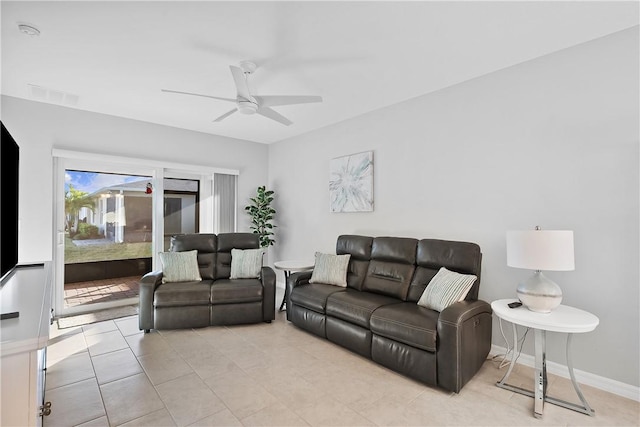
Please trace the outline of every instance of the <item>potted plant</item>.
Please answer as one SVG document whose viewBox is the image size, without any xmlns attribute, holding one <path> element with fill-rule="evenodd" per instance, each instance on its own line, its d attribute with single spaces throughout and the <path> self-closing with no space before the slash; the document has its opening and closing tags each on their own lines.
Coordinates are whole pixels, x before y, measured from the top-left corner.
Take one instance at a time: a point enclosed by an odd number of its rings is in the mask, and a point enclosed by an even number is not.
<svg viewBox="0 0 640 427">
<path fill-rule="evenodd" d="M 276 212 L 270 205 L 274 199 L 274 191 L 266 190 L 266 186 L 258 186 L 256 197 L 250 199 L 251 204 L 245 207 L 245 211 L 251 216 L 251 224 L 250 228 L 254 233 L 259 234 L 260 246 L 266 248 L 274 244 L 275 240 L 271 237 L 274 235 L 273 230 L 276 226 L 271 223 Z"/>
</svg>

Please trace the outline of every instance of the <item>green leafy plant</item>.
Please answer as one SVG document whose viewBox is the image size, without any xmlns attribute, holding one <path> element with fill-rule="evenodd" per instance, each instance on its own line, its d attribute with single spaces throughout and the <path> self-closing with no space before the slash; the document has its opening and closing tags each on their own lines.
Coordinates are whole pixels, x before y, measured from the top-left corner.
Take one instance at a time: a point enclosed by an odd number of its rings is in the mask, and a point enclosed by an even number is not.
<svg viewBox="0 0 640 427">
<path fill-rule="evenodd" d="M 78 224 L 78 230 L 77 234 L 72 238 L 75 240 L 80 240 L 93 239 L 104 238 L 104 236 L 99 233 L 99 228 L 96 226 L 82 222 Z"/>
<path fill-rule="evenodd" d="M 94 201 L 87 192 L 75 189 L 71 184 L 65 194 L 65 218 L 67 231 L 69 232 L 70 236 L 74 236 L 78 232 L 79 218 L 79 212 L 84 207 L 94 210 Z"/>
<path fill-rule="evenodd" d="M 271 237 L 274 236 L 273 229 L 277 227 L 270 222 L 274 219 L 275 212 L 277 211 L 270 206 L 274 199 L 274 191 L 266 190 L 266 186 L 258 186 L 256 197 L 250 198 L 251 204 L 245 207 L 245 211 L 251 216 L 251 224 L 250 228 L 254 233 L 259 234 L 260 244 L 261 247 L 268 247 L 274 244 L 275 240 Z"/>
</svg>

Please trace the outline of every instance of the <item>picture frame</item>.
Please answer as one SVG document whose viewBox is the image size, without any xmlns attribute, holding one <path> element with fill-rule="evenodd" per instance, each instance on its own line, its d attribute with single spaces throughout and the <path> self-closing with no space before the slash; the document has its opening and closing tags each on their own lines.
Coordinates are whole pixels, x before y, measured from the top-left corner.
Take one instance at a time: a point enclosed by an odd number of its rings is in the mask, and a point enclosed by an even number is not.
<svg viewBox="0 0 640 427">
<path fill-rule="evenodd" d="M 374 178 L 373 159 L 373 151 L 368 151 L 344 156 L 332 159 L 330 163 L 329 191 L 330 195 L 330 212 L 338 213 L 347 212 L 372 212 L 374 209 L 373 176 Z"/>
</svg>

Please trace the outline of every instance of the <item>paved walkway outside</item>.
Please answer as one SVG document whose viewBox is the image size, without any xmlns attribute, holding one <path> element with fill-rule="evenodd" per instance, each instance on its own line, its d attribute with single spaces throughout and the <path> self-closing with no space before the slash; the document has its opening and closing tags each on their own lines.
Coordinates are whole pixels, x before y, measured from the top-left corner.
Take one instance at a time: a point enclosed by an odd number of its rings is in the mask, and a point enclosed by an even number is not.
<svg viewBox="0 0 640 427">
<path fill-rule="evenodd" d="M 64 293 L 65 307 L 69 307 L 94 303 L 111 301 L 138 296 L 138 281 L 141 276 L 126 277 L 74 283 L 64 284 Z"/>
<path fill-rule="evenodd" d="M 114 242 L 112 239 L 108 239 L 102 238 L 104 239 L 94 239 L 76 240 L 72 240 L 72 243 L 76 246 L 80 247 L 89 246 L 96 246 L 114 244 Z"/>
</svg>

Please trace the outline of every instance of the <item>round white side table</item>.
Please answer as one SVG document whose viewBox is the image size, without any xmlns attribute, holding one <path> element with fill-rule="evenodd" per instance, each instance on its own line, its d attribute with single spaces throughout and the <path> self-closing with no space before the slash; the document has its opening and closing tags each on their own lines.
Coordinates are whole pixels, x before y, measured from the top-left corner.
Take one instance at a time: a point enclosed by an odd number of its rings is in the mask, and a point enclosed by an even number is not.
<svg viewBox="0 0 640 427">
<path fill-rule="evenodd" d="M 286 283 L 291 273 L 296 272 L 309 270 L 314 267 L 314 261 L 300 260 L 287 260 L 283 261 L 278 261 L 273 264 L 275 268 L 284 272 L 285 282 L 285 291 L 283 299 L 280 306 L 279 311 L 282 311 L 287 299 L 287 288 Z"/>
<path fill-rule="evenodd" d="M 511 357 L 511 362 L 508 370 L 504 376 L 496 385 L 505 389 L 534 398 L 534 416 L 538 418 L 542 417 L 544 404 L 546 402 L 560 406 L 591 416 L 595 415 L 582 393 L 574 375 L 571 354 L 571 339 L 573 334 L 593 331 L 599 324 L 599 318 L 587 311 L 564 305 L 560 305 L 550 313 L 539 313 L 528 310 L 524 305 L 516 308 L 509 308 L 508 304 L 516 301 L 513 299 L 502 299 L 491 302 L 491 306 L 495 314 L 500 318 L 512 323 L 513 329 L 514 350 Z M 547 395 L 546 346 L 546 331 L 554 332 L 567 333 L 566 351 L 567 365 L 573 386 L 583 406 L 578 405 L 548 396 Z M 516 325 L 534 329 L 535 343 L 535 365 L 534 392 L 508 384 L 506 382 L 515 364 L 518 339 Z"/>
</svg>

